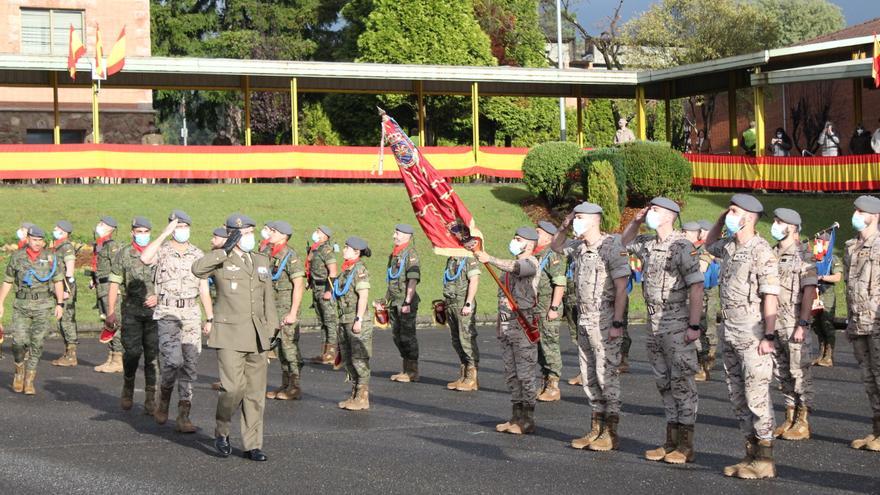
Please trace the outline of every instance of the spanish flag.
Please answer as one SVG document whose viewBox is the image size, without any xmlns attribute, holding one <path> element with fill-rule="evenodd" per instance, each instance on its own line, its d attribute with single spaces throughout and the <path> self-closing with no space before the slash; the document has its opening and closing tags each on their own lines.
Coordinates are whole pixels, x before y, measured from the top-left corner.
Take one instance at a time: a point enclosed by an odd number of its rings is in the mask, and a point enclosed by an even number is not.
<svg viewBox="0 0 880 495">
<path fill-rule="evenodd" d="M 880 88 L 880 42 L 876 33 L 874 35 L 873 54 L 873 58 L 872 75 L 874 82 L 876 88 Z"/>
<path fill-rule="evenodd" d="M 80 38 L 76 33 L 73 25 L 71 23 L 69 33 L 69 45 L 68 64 L 68 68 L 71 79 L 75 80 L 76 72 L 76 66 L 79 59 L 84 55 L 86 50 Z"/>
<path fill-rule="evenodd" d="M 107 75 L 108 77 L 118 72 L 123 69 L 125 63 L 126 45 L 126 40 L 125 27 L 124 25 L 117 40 L 112 47 L 107 60 Z"/>
<path fill-rule="evenodd" d="M 103 54 L 103 42 L 100 27 L 96 22 L 96 34 L 95 57 L 95 63 L 94 70 L 95 74 L 98 79 L 106 79 L 106 65 Z"/>
</svg>

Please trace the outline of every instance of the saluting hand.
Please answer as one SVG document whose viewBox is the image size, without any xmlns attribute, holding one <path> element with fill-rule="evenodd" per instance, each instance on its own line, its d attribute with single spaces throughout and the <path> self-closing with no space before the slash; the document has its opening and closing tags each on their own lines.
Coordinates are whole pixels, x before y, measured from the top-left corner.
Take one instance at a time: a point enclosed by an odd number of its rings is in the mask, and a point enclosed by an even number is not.
<svg viewBox="0 0 880 495">
<path fill-rule="evenodd" d="M 650 208 L 646 207 L 645 207 L 638 212 L 634 218 L 634 220 L 638 222 L 639 223 L 643 223 Z"/>
<path fill-rule="evenodd" d="M 179 224 L 178 220 L 176 218 L 172 220 L 171 220 L 164 230 L 163 231 L 161 235 L 163 237 L 167 237 L 171 235 Z"/>
</svg>

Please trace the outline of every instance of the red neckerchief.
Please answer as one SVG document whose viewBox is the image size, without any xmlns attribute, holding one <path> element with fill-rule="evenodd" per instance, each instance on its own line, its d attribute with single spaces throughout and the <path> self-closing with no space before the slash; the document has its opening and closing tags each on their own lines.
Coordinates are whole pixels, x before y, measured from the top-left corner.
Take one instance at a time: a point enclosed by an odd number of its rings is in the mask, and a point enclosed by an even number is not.
<svg viewBox="0 0 880 495">
<path fill-rule="evenodd" d="M 310 263 L 312 256 L 312 254 L 317 247 L 322 243 L 319 242 L 315 242 L 309 247 L 307 257 L 305 261 L 305 275 L 307 281 L 310 276 Z"/>
<path fill-rule="evenodd" d="M 392 253 L 392 257 L 395 257 L 399 255 L 402 251 L 408 247 L 409 243 L 410 242 L 407 242 L 394 247 Z"/>
<path fill-rule="evenodd" d="M 37 250 L 35 251 L 28 247 L 25 250 L 27 255 L 31 262 L 35 262 L 38 258 L 39 257 L 42 250 Z"/>
<path fill-rule="evenodd" d="M 283 243 L 276 244 L 271 246 L 271 256 L 273 257 L 277 256 L 277 254 L 281 252 L 286 245 L 286 243 L 281 242 Z"/>
<path fill-rule="evenodd" d="M 59 239 L 54 242 L 52 247 L 54 251 L 67 240 L 66 236 L 65 238 Z"/>
<path fill-rule="evenodd" d="M 536 246 L 535 250 L 533 252 L 534 255 L 537 255 L 541 253 L 547 246 L 548 245 L 544 245 L 542 246 Z"/>
<path fill-rule="evenodd" d="M 269 244 L 269 240 L 268 239 L 264 239 L 260 241 L 259 247 L 259 251 L 261 251 Z"/>
<path fill-rule="evenodd" d="M 112 232 L 97 239 L 96 239 L 93 251 L 91 262 L 91 267 L 93 271 L 97 271 L 97 262 L 98 248 L 102 247 L 104 243 L 111 238 Z"/>
<path fill-rule="evenodd" d="M 342 265 L 342 272 L 344 272 L 348 270 L 354 266 L 359 260 L 359 255 L 357 258 L 344 260 L 343 264 Z"/>
<path fill-rule="evenodd" d="M 18 249 L 20 249 L 24 248 L 27 244 L 27 238 L 18 241 Z"/>
<path fill-rule="evenodd" d="M 705 244 L 705 240 L 698 240 L 695 244 L 694 242 L 695 247 L 699 247 Z"/>
<path fill-rule="evenodd" d="M 143 252 L 145 248 L 137 244 L 136 242 L 132 241 L 131 244 L 132 248 L 139 253 L 143 253 Z"/>
</svg>

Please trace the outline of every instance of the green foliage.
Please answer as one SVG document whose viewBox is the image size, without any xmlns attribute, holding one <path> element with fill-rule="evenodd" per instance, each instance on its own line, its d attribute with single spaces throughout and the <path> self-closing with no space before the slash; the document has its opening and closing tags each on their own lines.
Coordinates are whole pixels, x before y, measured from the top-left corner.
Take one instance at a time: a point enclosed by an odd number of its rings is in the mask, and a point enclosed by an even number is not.
<svg viewBox="0 0 880 495">
<path fill-rule="evenodd" d="M 779 34 L 779 46 L 789 46 L 798 42 L 811 39 L 843 29 L 846 25 L 844 16 L 840 7 L 826 0 L 757 0 L 757 4 L 775 23 L 775 27 Z"/>
<path fill-rule="evenodd" d="M 544 53 L 545 39 L 539 25 L 538 11 L 535 0 L 474 0 L 474 14 L 481 28 L 490 37 L 492 54 L 500 65 L 528 67 L 545 67 L 548 63 Z"/>
<path fill-rule="evenodd" d="M 300 131 L 301 144 L 318 145 L 341 145 L 341 140 L 339 134 L 335 132 L 321 102 L 308 102 L 303 105 L 301 112 Z"/>
<path fill-rule="evenodd" d="M 584 114 L 584 118 L 585 146 L 593 148 L 607 147 L 612 145 L 616 129 L 612 110 L 611 101 L 607 99 L 590 99 L 585 103 Z M 576 133 L 576 124 L 573 128 Z"/>
<path fill-rule="evenodd" d="M 583 155 L 583 151 L 575 144 L 571 142 L 548 142 L 539 145 L 530 150 L 523 162 L 523 182 L 531 193 L 542 198 L 551 206 L 557 205 L 567 196 L 573 185 L 572 177 L 576 172 L 576 166 Z"/>
<path fill-rule="evenodd" d="M 545 98 L 509 97 L 491 97 L 485 99 L 485 103 L 481 103 L 481 113 L 485 118 L 486 124 L 481 126 L 481 130 L 486 136 L 485 140 L 491 145 L 522 147 L 530 147 L 540 143 L 557 139 L 559 135 L 558 123 L 559 117 L 557 100 Z"/>
<path fill-rule="evenodd" d="M 681 153 L 665 145 L 646 142 L 636 142 L 625 145 L 620 148 L 627 176 L 627 193 L 630 200 L 642 205 L 654 197 L 659 196 L 664 196 L 677 201 L 684 201 L 690 191 L 692 178 L 692 169 L 690 164 Z"/>
<path fill-rule="evenodd" d="M 586 150 L 583 157 L 579 162 L 577 166 L 583 190 L 588 192 L 589 188 L 589 174 L 594 164 L 600 162 L 606 162 L 611 165 L 614 177 L 617 194 L 617 201 L 620 212 L 627 204 L 627 177 L 623 154 L 621 153 L 619 148 L 606 147 L 592 150 Z"/>
<path fill-rule="evenodd" d="M 603 213 L 601 223 L 601 229 L 606 232 L 611 232 L 618 229 L 621 218 L 621 208 L 619 204 L 619 196 L 614 170 L 611 163 L 606 160 L 598 160 L 590 163 L 587 173 L 587 201 L 597 204 L 603 208 Z"/>
</svg>

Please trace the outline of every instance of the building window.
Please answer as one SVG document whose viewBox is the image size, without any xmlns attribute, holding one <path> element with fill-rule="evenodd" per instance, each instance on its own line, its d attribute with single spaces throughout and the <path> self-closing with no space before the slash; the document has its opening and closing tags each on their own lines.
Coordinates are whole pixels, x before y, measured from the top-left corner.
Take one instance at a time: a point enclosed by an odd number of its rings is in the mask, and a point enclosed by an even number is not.
<svg viewBox="0 0 880 495">
<path fill-rule="evenodd" d="M 69 47 L 69 32 L 71 24 L 84 43 L 83 28 L 84 18 L 83 11 L 79 10 L 49 9 L 29 9 L 21 8 L 21 52 L 29 54 L 67 55 Z"/>
<path fill-rule="evenodd" d="M 54 144 L 54 131 L 50 129 L 27 129 L 25 139 L 25 144 Z M 62 129 L 60 134 L 61 144 L 81 143 L 85 142 L 86 130 L 68 130 Z"/>
</svg>

